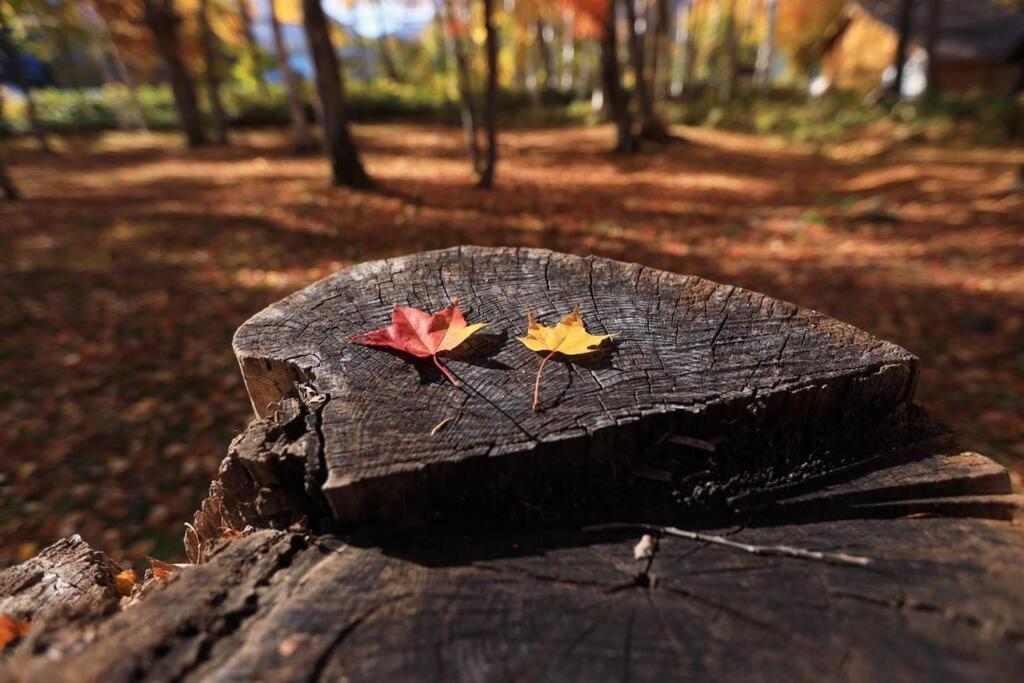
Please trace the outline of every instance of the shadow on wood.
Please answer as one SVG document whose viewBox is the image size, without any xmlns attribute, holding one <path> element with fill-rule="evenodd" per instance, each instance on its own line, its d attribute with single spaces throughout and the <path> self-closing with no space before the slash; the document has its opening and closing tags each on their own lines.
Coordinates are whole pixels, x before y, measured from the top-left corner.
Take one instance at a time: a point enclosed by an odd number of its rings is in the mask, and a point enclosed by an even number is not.
<svg viewBox="0 0 1024 683">
<path fill-rule="evenodd" d="M 75 537 L 61 541 L 30 562 L 0 573 L 0 610 L 32 620 L 32 630 L 0 663 L 0 681 L 417 680 L 665 680 L 688 674 L 701 679 L 1016 680 L 1024 666 L 1024 536 L 1018 522 L 1024 499 L 1012 492 L 1006 469 L 978 454 L 964 451 L 912 401 L 918 361 L 905 351 L 837 321 L 755 293 L 635 266 L 536 251 L 464 248 L 366 264 L 322 281 L 262 312 L 239 330 L 234 343 L 259 418 L 234 440 L 184 542 L 194 563 L 140 587 L 120 611 L 110 588 L 117 567 Z M 450 358 L 465 385 L 418 381 L 417 370 L 399 356 L 343 344 L 353 333 L 380 326 L 395 301 L 436 311 L 452 294 L 460 296 L 475 320 L 493 320 L 497 329 Z M 596 363 L 557 367 L 546 412 L 530 412 L 529 381 L 538 359 L 510 341 L 527 307 L 551 319 L 576 304 L 601 332 L 621 331 L 620 343 Z M 705 530 L 697 540 L 677 539 L 660 525 Z M 808 559 L 817 552 L 863 559 L 839 564 Z"/>
</svg>

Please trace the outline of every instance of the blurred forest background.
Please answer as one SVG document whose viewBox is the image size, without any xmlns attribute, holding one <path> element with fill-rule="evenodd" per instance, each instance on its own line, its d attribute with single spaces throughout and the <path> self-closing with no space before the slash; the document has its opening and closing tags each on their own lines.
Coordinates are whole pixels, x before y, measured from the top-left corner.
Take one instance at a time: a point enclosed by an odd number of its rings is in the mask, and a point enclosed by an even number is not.
<svg viewBox="0 0 1024 683">
<path fill-rule="evenodd" d="M 901 344 L 923 358 L 919 400 L 978 450 L 1024 473 L 1024 4 L 1008 0 L 0 0 L 0 513 L 0 567 L 27 558 L 58 537 L 77 532 L 121 560 L 180 559 L 182 534 L 231 440 L 252 415 L 229 343 L 235 328 L 264 305 L 355 262 L 463 243 L 538 246 L 580 254 L 597 254 L 744 286 L 823 311 Z"/>
</svg>

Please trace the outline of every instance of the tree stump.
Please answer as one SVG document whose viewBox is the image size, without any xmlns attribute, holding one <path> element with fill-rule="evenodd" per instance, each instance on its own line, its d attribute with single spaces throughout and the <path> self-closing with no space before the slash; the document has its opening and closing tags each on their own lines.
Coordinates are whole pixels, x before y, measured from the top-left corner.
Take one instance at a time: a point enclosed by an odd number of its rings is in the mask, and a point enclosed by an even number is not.
<svg viewBox="0 0 1024 683">
<path fill-rule="evenodd" d="M 1017 680 L 1024 666 L 1024 539 L 1019 521 L 1023 498 L 1013 493 L 1006 470 L 980 454 L 965 452 L 912 401 L 917 362 L 908 352 L 819 314 L 738 289 L 614 262 L 534 251 L 463 248 L 367 264 L 326 279 L 264 311 L 240 328 L 234 344 L 259 418 L 235 439 L 184 540 L 193 563 L 142 587 L 111 615 L 108 599 L 57 619 L 45 604 L 35 612 L 31 634 L 0 660 L 0 681 L 598 680 L 699 678 L 789 680 Z M 448 362 L 464 384 L 459 388 L 401 356 L 345 344 L 348 337 L 387 324 L 392 301 L 436 311 L 458 294 L 472 320 L 494 320 L 494 336 Z M 509 337 L 522 331 L 525 308 L 549 323 L 576 305 L 593 331 L 622 333 L 609 355 L 579 369 L 563 366 L 548 375 L 544 411 L 531 412 L 529 377 L 539 361 Z M 117 568 L 71 540 L 40 556 L 88 557 L 101 586 Z M 0 574 L 0 599 L 21 593 L 40 558 Z M 454 413 L 455 418 L 431 436 L 432 425 Z"/>
<path fill-rule="evenodd" d="M 815 312 L 747 290 L 606 259 L 576 257 L 542 250 L 463 247 L 364 264 L 327 278 L 261 312 L 238 329 L 233 343 L 256 414 L 266 418 L 300 381 L 323 399 L 319 409 L 324 482 L 320 488 L 338 522 L 408 524 L 450 513 L 506 517 L 542 506 L 553 515 L 553 497 L 569 508 L 620 496 L 626 474 L 654 470 L 675 487 L 679 499 L 721 497 L 739 493 L 756 479 L 759 485 L 831 469 L 844 457 L 836 447 L 853 438 L 856 442 L 912 399 L 918 363 L 906 350 Z M 395 303 L 436 312 L 458 298 L 469 320 L 492 323 L 453 353 L 448 366 L 463 384 L 456 389 L 427 363 L 348 343 L 352 336 L 388 325 Z M 512 338 L 525 333 L 527 311 L 550 325 L 575 308 L 594 333 L 616 333 L 614 348 L 549 369 L 543 378 L 543 411 L 531 411 L 533 380 L 540 358 Z M 832 447 L 807 448 L 809 440 L 826 436 Z M 756 434 L 756 451 L 746 437 Z"/>
</svg>

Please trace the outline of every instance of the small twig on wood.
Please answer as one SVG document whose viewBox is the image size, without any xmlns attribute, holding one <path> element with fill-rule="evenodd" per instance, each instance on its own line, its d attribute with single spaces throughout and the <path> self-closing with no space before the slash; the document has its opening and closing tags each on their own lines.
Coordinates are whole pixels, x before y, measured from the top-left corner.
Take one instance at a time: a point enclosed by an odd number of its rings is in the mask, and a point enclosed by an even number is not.
<svg viewBox="0 0 1024 683">
<path fill-rule="evenodd" d="M 756 545 L 731 540 L 725 537 L 669 527 L 644 524 L 604 524 L 585 528 L 594 531 L 615 528 L 639 528 L 653 533 L 670 536 L 732 548 L 756 555 L 767 556 L 779 556 L 837 564 L 860 566 L 869 566 L 873 560 L 866 557 L 847 554 L 818 551 L 784 545 Z"/>
<path fill-rule="evenodd" d="M 430 432 L 430 436 L 434 436 L 439 431 L 449 422 L 455 419 L 455 416 L 448 416 L 442 420 L 433 427 Z"/>
</svg>

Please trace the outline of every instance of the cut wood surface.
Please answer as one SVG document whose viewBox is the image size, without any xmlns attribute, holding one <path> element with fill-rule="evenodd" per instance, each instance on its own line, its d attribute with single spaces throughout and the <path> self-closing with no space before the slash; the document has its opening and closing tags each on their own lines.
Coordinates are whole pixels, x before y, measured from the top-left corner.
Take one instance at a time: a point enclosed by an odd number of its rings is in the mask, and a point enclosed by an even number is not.
<svg viewBox="0 0 1024 683">
<path fill-rule="evenodd" d="M 324 398 L 321 423 L 325 477 L 322 488 L 338 521 L 409 521 L 453 511 L 549 502 L 554 494 L 570 501 L 586 492 L 595 497 L 616 486 L 634 457 L 662 436 L 673 433 L 699 440 L 726 439 L 715 459 L 719 484 L 755 468 L 744 462 L 725 463 L 745 449 L 743 434 L 799 434 L 813 431 L 857 434 L 868 424 L 912 399 L 918 361 L 904 349 L 815 312 L 747 290 L 601 258 L 583 258 L 539 250 L 464 247 L 363 264 L 316 283 L 259 313 L 238 330 L 233 344 L 257 415 L 268 416 L 300 381 Z M 492 323 L 444 361 L 463 384 L 453 388 L 434 367 L 393 353 L 346 343 L 352 336 L 388 325 L 394 303 L 437 311 L 458 297 L 469 321 Z M 548 368 L 543 378 L 543 411 L 531 411 L 533 377 L 541 358 L 511 338 L 525 332 L 527 311 L 551 325 L 576 306 L 594 334 L 617 333 L 613 347 L 590 358 Z M 782 477 L 800 464 L 778 456 L 774 474 Z"/>
<path fill-rule="evenodd" d="M 0 657 L 0 683 L 393 680 L 925 680 L 1018 681 L 1024 668 L 1024 497 L 1013 492 L 1006 469 L 980 454 L 965 451 L 912 400 L 917 362 L 908 352 L 824 316 L 741 290 L 619 263 L 535 251 L 463 248 L 367 264 L 314 285 L 262 312 L 239 330 L 234 344 L 259 418 L 235 439 L 184 539 L 192 563 L 148 583 L 119 604 L 110 589 L 115 566 L 75 537 L 60 542 L 32 561 L 0 573 L 0 605 L 33 620 L 32 632 Z M 392 302 L 436 311 L 457 295 L 473 321 L 493 321 L 497 337 L 447 363 L 464 384 L 459 388 L 401 356 L 345 344 L 352 335 L 387 324 Z M 531 375 L 540 360 L 509 340 L 527 307 L 548 323 L 576 305 L 596 333 L 620 332 L 618 344 L 603 360 L 545 375 L 554 386 L 541 413 L 531 412 Z M 568 500 L 580 503 L 579 515 L 554 514 Z M 405 514 L 435 522 L 408 530 Z M 64 585 L 57 600 L 41 587 Z M 434 511 L 460 512 L 459 516 L 429 519 Z"/>
<path fill-rule="evenodd" d="M 265 530 L 231 541 L 204 564 L 181 570 L 143 602 L 101 622 L 64 628 L 59 646 L 50 646 L 50 634 L 37 635 L 35 656 L 19 650 L 0 676 L 6 683 L 103 681 L 540 680 L 667 680 L 689 677 L 717 680 L 1018 680 L 1024 661 L 1024 538 L 1021 527 L 986 520 L 933 519 L 851 520 L 716 531 L 738 541 L 848 552 L 874 559 L 868 567 L 840 566 L 782 557 L 761 557 L 669 537 L 661 539 L 650 566 L 632 559 L 639 532 L 543 531 L 525 535 L 427 536 L 408 542 L 379 545 Z"/>
</svg>

